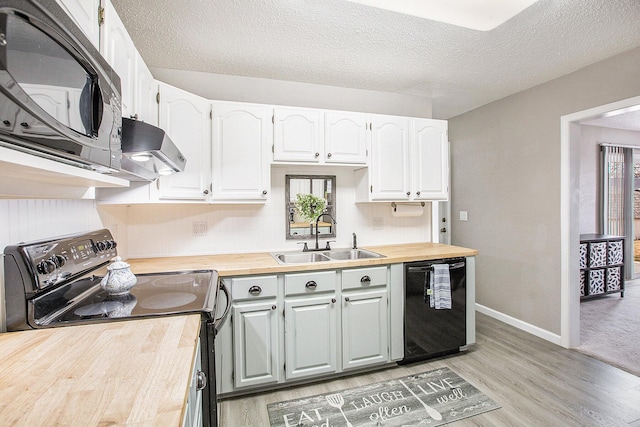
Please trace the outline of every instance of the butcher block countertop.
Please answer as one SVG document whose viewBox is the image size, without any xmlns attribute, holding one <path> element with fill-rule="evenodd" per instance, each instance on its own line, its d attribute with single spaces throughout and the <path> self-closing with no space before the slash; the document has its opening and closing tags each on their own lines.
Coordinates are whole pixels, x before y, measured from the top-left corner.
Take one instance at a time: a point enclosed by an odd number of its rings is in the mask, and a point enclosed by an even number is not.
<svg viewBox="0 0 640 427">
<path fill-rule="evenodd" d="M 414 243 L 379 246 L 369 246 L 361 248 L 384 255 L 384 258 L 379 258 L 339 261 L 334 260 L 325 262 L 288 264 L 284 265 L 280 264 L 268 253 L 250 253 L 152 258 L 140 258 L 127 260 L 135 274 L 159 272 L 205 269 L 215 269 L 221 277 L 230 276 L 262 274 L 274 274 L 287 272 L 316 270 L 381 265 L 424 260 L 470 256 L 477 256 L 478 250 L 436 243 Z"/>
<path fill-rule="evenodd" d="M 200 315 L 175 316 L 6 333 L 0 334 L 0 426 L 83 426 L 130 425 L 181 426 L 190 382 L 190 374 L 200 326 Z"/>
</svg>

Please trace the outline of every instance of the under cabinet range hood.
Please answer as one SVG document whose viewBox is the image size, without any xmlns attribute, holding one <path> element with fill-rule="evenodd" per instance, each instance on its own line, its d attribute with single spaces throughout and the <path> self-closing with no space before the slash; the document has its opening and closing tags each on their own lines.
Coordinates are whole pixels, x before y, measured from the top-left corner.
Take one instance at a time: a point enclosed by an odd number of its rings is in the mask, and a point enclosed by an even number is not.
<svg viewBox="0 0 640 427">
<path fill-rule="evenodd" d="M 122 156 L 121 165 L 122 171 L 118 175 L 131 181 L 152 181 L 160 176 L 183 171 L 186 164 L 186 159 L 166 133 L 161 128 L 139 121 L 127 118 L 122 118 Z"/>
</svg>

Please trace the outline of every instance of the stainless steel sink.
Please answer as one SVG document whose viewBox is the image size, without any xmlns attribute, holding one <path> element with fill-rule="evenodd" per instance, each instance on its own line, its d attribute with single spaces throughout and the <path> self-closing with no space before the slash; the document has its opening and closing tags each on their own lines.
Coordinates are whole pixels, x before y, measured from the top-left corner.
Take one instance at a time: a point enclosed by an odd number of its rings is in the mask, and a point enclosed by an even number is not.
<svg viewBox="0 0 640 427">
<path fill-rule="evenodd" d="M 379 258 L 383 258 L 384 256 L 380 254 L 374 252 L 361 249 L 336 249 L 334 250 L 322 252 L 323 254 L 332 259 L 337 260 L 347 260 L 362 259 Z"/>
<path fill-rule="evenodd" d="M 281 263 L 287 264 L 292 263 L 310 263 L 319 262 L 330 261 L 330 259 L 322 253 L 318 252 L 297 252 L 295 253 L 282 253 L 273 255 L 276 260 Z"/>
<path fill-rule="evenodd" d="M 283 264 L 324 262 L 334 260 L 351 260 L 377 258 L 383 258 L 384 256 L 377 253 L 361 249 L 336 249 L 320 252 L 300 252 L 278 253 L 272 255 L 279 263 Z"/>
</svg>

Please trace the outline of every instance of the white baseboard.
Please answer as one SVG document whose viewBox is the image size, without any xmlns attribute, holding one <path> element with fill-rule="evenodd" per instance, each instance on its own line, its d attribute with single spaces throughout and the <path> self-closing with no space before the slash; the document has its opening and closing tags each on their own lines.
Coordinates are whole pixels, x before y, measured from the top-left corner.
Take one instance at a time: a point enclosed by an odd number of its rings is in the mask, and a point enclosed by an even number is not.
<svg viewBox="0 0 640 427">
<path fill-rule="evenodd" d="M 476 311 L 501 321 L 538 337 L 561 346 L 561 336 L 553 333 L 510 316 L 498 311 L 476 303 L 475 305 Z"/>
</svg>

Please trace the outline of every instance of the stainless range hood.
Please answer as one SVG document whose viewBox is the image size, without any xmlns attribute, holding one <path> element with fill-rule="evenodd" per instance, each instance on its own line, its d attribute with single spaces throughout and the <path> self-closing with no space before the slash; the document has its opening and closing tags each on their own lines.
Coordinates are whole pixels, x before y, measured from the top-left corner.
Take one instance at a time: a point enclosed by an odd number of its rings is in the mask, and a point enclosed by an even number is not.
<svg viewBox="0 0 640 427">
<path fill-rule="evenodd" d="M 122 148 L 121 173 L 115 175 L 134 181 L 152 181 L 160 176 L 183 171 L 186 164 L 186 159 L 166 133 L 158 127 L 132 119 L 122 118 Z"/>
</svg>

